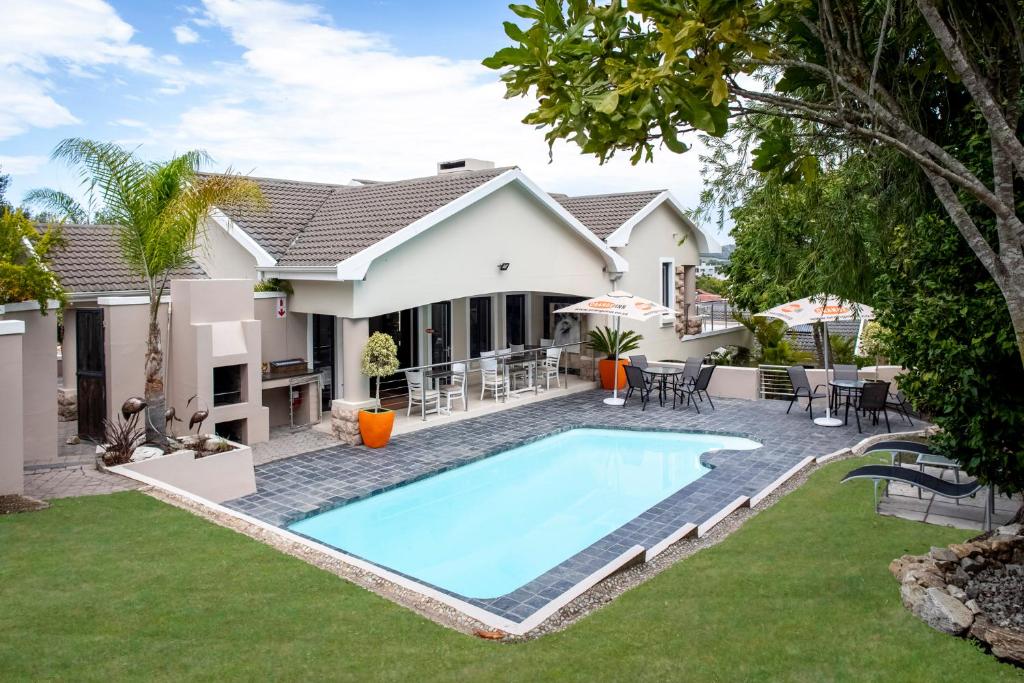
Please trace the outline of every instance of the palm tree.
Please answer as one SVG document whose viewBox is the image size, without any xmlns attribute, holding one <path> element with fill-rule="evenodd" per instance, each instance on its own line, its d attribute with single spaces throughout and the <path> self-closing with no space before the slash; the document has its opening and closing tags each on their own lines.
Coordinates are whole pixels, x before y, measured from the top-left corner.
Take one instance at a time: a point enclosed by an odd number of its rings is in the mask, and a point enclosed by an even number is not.
<svg viewBox="0 0 1024 683">
<path fill-rule="evenodd" d="M 89 212 L 65 192 L 48 189 L 32 190 L 25 201 L 38 205 L 67 220 L 80 220 L 98 214 L 116 229 L 123 258 L 132 270 L 145 281 L 150 299 L 145 369 L 145 397 L 147 404 L 147 439 L 161 444 L 165 442 L 165 405 L 162 350 L 158 314 L 160 301 L 172 272 L 190 263 L 207 212 L 216 205 L 263 204 L 258 185 L 238 175 L 202 175 L 199 168 L 210 159 L 204 151 L 193 150 L 163 162 L 147 162 L 117 144 L 70 137 L 62 141 L 53 151 L 52 157 L 78 170 L 88 198 Z"/>
</svg>

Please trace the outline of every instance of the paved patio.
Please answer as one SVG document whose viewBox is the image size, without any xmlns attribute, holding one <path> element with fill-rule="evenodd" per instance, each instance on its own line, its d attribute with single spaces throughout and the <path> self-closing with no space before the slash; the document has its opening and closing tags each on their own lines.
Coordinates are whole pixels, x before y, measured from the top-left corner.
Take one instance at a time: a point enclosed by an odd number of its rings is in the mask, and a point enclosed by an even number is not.
<svg viewBox="0 0 1024 683">
<path fill-rule="evenodd" d="M 605 392 L 588 391 L 395 437 L 386 449 L 376 450 L 339 445 L 257 466 L 257 493 L 226 503 L 229 507 L 280 527 L 313 515 L 482 458 L 553 433 L 579 427 L 704 431 L 747 437 L 761 442 L 764 447 L 751 451 L 719 451 L 703 457 L 713 470 L 594 544 L 509 595 L 487 600 L 455 596 L 503 618 L 519 623 L 578 582 L 636 544 L 649 549 L 687 523 L 700 525 L 739 497 L 755 495 L 808 456 L 820 456 L 854 445 L 865 437 L 882 432 L 882 428 L 866 425 L 862 435 L 854 427 L 826 428 L 815 426 L 801 410 L 786 416 L 786 402 L 716 399 L 716 411 L 673 410 L 653 402 L 643 413 L 637 400 L 623 408 L 607 407 L 601 401 Z M 905 424 L 895 422 L 894 429 L 918 429 Z"/>
<path fill-rule="evenodd" d="M 965 529 L 984 530 L 985 508 L 988 501 L 987 489 L 980 492 L 973 498 L 956 500 L 921 491 L 907 484 L 896 482 L 889 484 L 889 495 L 879 497 L 879 514 L 898 517 L 908 520 Z M 1021 503 L 1021 495 L 1010 497 L 997 494 L 992 518 L 994 527 L 1006 523 L 1014 516 Z M 954 480 L 952 472 L 945 468 L 925 468 L 925 472 L 950 481 Z M 966 475 L 961 475 L 961 481 L 967 479 Z"/>
</svg>

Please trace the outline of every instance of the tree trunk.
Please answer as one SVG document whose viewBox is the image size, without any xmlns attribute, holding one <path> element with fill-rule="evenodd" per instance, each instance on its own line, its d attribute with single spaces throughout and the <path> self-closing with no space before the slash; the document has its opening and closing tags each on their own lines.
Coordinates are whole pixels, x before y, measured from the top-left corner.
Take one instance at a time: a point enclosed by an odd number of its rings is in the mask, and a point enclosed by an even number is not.
<svg viewBox="0 0 1024 683">
<path fill-rule="evenodd" d="M 159 304 L 159 298 L 155 304 L 151 303 L 145 363 L 145 397 L 147 404 L 146 436 L 147 441 L 161 446 L 166 446 L 165 402 L 163 374 L 163 356 L 158 318 Z"/>
</svg>

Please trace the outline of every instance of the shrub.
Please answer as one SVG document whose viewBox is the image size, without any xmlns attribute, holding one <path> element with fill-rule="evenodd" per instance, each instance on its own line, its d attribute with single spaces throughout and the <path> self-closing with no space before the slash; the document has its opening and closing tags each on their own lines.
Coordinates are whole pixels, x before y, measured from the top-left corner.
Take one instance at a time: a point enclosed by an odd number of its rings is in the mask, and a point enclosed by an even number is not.
<svg viewBox="0 0 1024 683">
<path fill-rule="evenodd" d="M 397 355 L 397 347 L 392 336 L 382 332 L 375 332 L 369 339 L 363 350 L 361 362 L 361 372 L 369 378 L 376 378 L 376 406 L 373 410 L 377 412 L 382 410 L 380 406 L 380 378 L 390 376 L 398 370 L 400 364 Z"/>
<path fill-rule="evenodd" d="M 617 331 L 608 327 L 592 329 L 588 335 L 592 347 L 596 352 L 605 354 L 608 359 L 614 358 L 617 353 L 620 358 L 630 351 L 637 349 L 643 338 L 640 334 L 630 330 L 623 330 Z"/>
</svg>

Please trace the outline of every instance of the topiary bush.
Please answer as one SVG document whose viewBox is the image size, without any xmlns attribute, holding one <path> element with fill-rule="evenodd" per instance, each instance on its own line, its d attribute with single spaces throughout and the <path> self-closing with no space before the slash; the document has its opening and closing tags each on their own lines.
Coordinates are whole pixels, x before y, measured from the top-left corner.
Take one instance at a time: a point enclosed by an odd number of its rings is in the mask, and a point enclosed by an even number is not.
<svg viewBox="0 0 1024 683">
<path fill-rule="evenodd" d="M 369 339 L 363 350 L 361 361 L 361 372 L 368 377 L 376 379 L 376 406 L 372 412 L 384 412 L 380 405 L 380 378 L 392 375 L 398 370 L 400 364 L 397 355 L 397 347 L 393 338 L 388 334 L 381 332 L 375 332 Z"/>
</svg>

